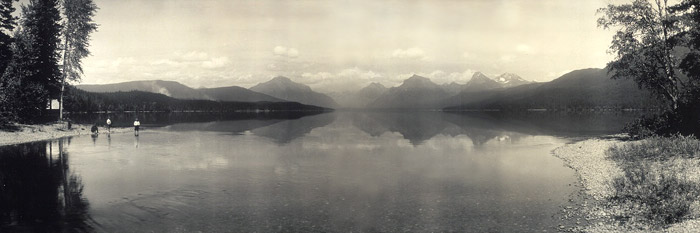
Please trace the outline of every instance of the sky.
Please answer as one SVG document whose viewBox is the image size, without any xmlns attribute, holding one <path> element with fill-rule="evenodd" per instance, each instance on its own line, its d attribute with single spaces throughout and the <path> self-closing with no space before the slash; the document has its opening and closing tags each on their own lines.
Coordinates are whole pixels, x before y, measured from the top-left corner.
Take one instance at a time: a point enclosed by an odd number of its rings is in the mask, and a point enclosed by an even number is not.
<svg viewBox="0 0 700 233">
<path fill-rule="evenodd" d="M 83 84 L 100 84 L 139 80 L 173 80 L 192 87 L 242 86 L 249 87 L 277 76 L 284 76 L 323 92 L 355 91 L 375 81 L 393 87 L 414 74 L 428 77 L 438 84 L 453 82 L 466 83 L 474 72 L 479 71 L 491 77 L 507 72 L 517 74 L 525 79 L 539 82 L 548 81 L 572 70 L 595 67 L 602 68 L 613 56 L 606 53 L 613 35 L 611 31 L 598 28 L 596 10 L 608 4 L 609 0 L 400 0 L 340 0 L 336 1 L 306 0 L 95 0 L 99 8 L 95 18 L 100 27 L 92 36 L 90 49 L 93 54 L 84 60 Z"/>
</svg>

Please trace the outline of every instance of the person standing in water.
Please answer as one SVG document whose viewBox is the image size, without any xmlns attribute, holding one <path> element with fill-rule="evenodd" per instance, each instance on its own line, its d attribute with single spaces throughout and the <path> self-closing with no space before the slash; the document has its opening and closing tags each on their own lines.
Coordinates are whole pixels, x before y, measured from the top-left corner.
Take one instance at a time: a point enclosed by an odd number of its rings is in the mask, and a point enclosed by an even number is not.
<svg viewBox="0 0 700 233">
<path fill-rule="evenodd" d="M 140 120 L 139 122 L 138 118 L 136 118 L 133 124 L 134 126 L 135 137 L 136 136 L 140 135 L 139 134 Z"/>
<path fill-rule="evenodd" d="M 91 128 L 91 132 L 94 136 L 95 135 L 99 134 L 99 130 L 97 126 L 97 124 L 93 124 L 93 126 Z"/>
<path fill-rule="evenodd" d="M 108 132 L 108 134 L 111 133 L 111 125 L 112 123 L 109 117 L 108 118 L 106 121 L 106 124 Z"/>
</svg>

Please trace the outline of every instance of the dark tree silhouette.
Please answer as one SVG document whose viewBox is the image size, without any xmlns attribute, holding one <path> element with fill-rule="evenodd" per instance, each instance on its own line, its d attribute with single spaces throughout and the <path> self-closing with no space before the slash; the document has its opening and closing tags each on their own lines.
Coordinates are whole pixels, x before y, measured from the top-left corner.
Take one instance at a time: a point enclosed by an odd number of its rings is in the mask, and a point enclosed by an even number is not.
<svg viewBox="0 0 700 233">
<path fill-rule="evenodd" d="M 59 4 L 58 0 L 31 0 L 27 7 L 23 7 L 24 20 L 21 21 L 24 32 L 34 39 L 32 44 L 35 49 L 31 51 L 36 59 L 35 69 L 37 73 L 29 77 L 31 81 L 44 84 L 47 91 L 50 97 L 58 97 L 60 89 L 60 72 L 58 63 L 59 59 L 59 51 L 61 26 L 59 23 L 61 19 L 58 8 Z"/>
<path fill-rule="evenodd" d="M 677 109 L 684 86 L 688 85 L 688 80 L 679 75 L 679 59 L 674 54 L 674 49 L 681 44 L 677 37 L 682 31 L 678 24 L 677 18 L 671 13 L 666 0 L 656 0 L 652 3 L 647 0 L 635 0 L 628 4 L 615 5 L 611 4 L 599 10 L 603 15 L 598 21 L 598 25 L 606 29 L 613 27 L 617 29 L 609 49 L 616 54 L 616 58 L 608 64 L 613 79 L 620 78 L 632 79 L 642 87 L 646 88 L 661 96 L 670 103 L 672 109 Z"/>
<path fill-rule="evenodd" d="M 630 128 L 629 132 L 635 136 L 642 136 L 651 132 L 655 134 L 671 134 L 675 133 L 690 134 L 700 133 L 700 111 L 697 107 L 700 102 L 700 46 L 698 29 L 700 0 L 684 0 L 675 5 L 669 5 L 667 0 L 635 0 L 628 4 L 611 5 L 598 11 L 605 15 L 598 20 L 599 26 L 606 28 L 613 27 L 617 29 L 610 48 L 617 55 L 615 59 L 609 63 L 609 71 L 613 73 L 612 78 L 621 78 L 632 79 L 641 87 L 648 89 L 667 101 L 669 109 L 666 113 L 636 122 Z"/>
<path fill-rule="evenodd" d="M 2 75 L 10 62 L 12 58 L 12 51 L 11 46 L 13 39 L 11 35 L 16 26 L 16 18 L 12 14 L 15 10 L 12 3 L 16 0 L 0 0 L 0 125 L 3 125 L 15 118 L 15 116 L 9 107 L 10 103 L 9 104 L 10 97 L 8 93 L 14 92 L 9 89 L 8 84 L 2 77 Z"/>
<path fill-rule="evenodd" d="M 61 29 L 59 23 L 58 0 L 31 0 L 28 5 L 22 6 L 22 15 L 20 19 L 19 28 L 15 31 L 11 51 L 12 57 L 3 73 L 0 85 L 3 94 L 0 99 L 4 103 L 0 110 L 5 116 L 10 116 L 12 120 L 18 120 L 22 122 L 28 122 L 40 116 L 46 107 L 50 97 L 57 97 L 60 89 L 60 75 L 58 64 L 58 57 L 59 33 Z M 9 7 L 0 3 L 2 9 Z M 0 25 L 6 22 L 0 20 Z M 2 18 L 2 12 L 0 12 L 0 18 Z"/>
</svg>

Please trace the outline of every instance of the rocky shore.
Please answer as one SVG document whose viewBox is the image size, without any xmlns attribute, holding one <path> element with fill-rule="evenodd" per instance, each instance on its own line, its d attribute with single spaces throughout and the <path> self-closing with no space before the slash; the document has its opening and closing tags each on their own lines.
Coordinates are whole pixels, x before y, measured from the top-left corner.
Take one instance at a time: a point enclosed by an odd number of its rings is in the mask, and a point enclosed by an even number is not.
<svg viewBox="0 0 700 233">
<path fill-rule="evenodd" d="M 82 124 L 73 124 L 71 129 L 67 129 L 65 124 L 58 124 L 26 125 L 16 125 L 16 130 L 4 131 L 0 131 L 0 146 L 24 143 L 28 142 L 48 140 L 65 137 L 91 134 L 90 129 L 92 125 Z M 132 132 L 133 128 L 116 128 L 112 127 L 111 133 L 119 133 Z M 101 134 L 106 134 L 108 130 L 104 127 L 98 127 Z"/>
<path fill-rule="evenodd" d="M 620 219 L 620 216 L 625 216 L 624 212 L 634 211 L 628 207 L 616 205 L 609 200 L 615 193 L 615 189 L 612 185 L 614 179 L 624 175 L 622 169 L 619 164 L 612 160 L 607 152 L 612 146 L 621 146 L 633 143 L 639 143 L 639 141 L 629 141 L 618 135 L 609 137 L 589 139 L 568 144 L 554 150 L 553 154 L 564 161 L 566 165 L 575 170 L 583 189 L 581 195 L 585 197 L 578 201 L 576 208 L 572 208 L 580 213 L 574 213 L 586 219 L 586 224 L 570 227 L 562 227 L 561 230 L 572 232 L 700 232 L 700 221 L 697 214 L 691 219 L 665 227 L 659 228 L 648 225 L 644 221 L 632 218 L 628 219 Z M 695 159 L 679 159 L 673 163 L 691 163 L 695 172 L 700 168 L 700 162 Z M 690 172 L 686 169 L 680 169 L 669 172 L 685 173 Z M 700 212 L 700 208 L 696 204 L 692 211 L 696 213 Z"/>
</svg>

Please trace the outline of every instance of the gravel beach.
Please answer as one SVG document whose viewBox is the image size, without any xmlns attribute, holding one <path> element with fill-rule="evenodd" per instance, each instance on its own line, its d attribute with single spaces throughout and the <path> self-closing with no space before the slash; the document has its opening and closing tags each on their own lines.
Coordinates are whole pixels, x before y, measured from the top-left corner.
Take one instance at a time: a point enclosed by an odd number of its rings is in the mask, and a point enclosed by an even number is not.
<svg viewBox="0 0 700 233">
<path fill-rule="evenodd" d="M 65 124 L 44 124 L 42 125 L 16 125 L 19 129 L 13 132 L 4 131 L 0 131 L 0 146 L 24 143 L 29 142 L 47 140 L 65 137 L 91 134 L 90 129 L 92 125 L 82 124 L 74 124 L 70 130 L 65 128 Z M 111 133 L 120 133 L 131 132 L 134 130 L 130 127 L 124 128 L 116 128 L 112 127 Z M 104 127 L 98 127 L 101 134 L 106 134 L 108 130 Z"/>
<path fill-rule="evenodd" d="M 564 161 L 567 165 L 576 171 L 580 182 L 583 187 L 583 195 L 587 197 L 585 203 L 581 203 L 578 209 L 589 222 L 588 226 L 576 228 L 575 231 L 590 232 L 700 232 L 700 219 L 698 219 L 699 205 L 693 207 L 694 218 L 670 226 L 664 229 L 652 230 L 647 226 L 630 219 L 623 223 L 614 219 L 623 209 L 608 202 L 608 198 L 614 196 L 614 188 L 610 185 L 614 178 L 624 175 L 622 170 L 616 162 L 610 159 L 606 152 L 611 146 L 622 146 L 629 143 L 639 143 L 639 141 L 626 141 L 617 135 L 612 137 L 588 139 L 565 145 L 554 150 L 553 154 Z M 687 179 L 699 182 L 698 174 L 700 167 L 700 162 L 696 159 L 680 159 L 674 159 L 673 164 L 690 163 L 695 165 L 681 169 L 678 165 L 678 171 L 673 171 L 681 174 L 687 174 Z M 675 166 L 670 167 L 675 170 Z"/>
</svg>

